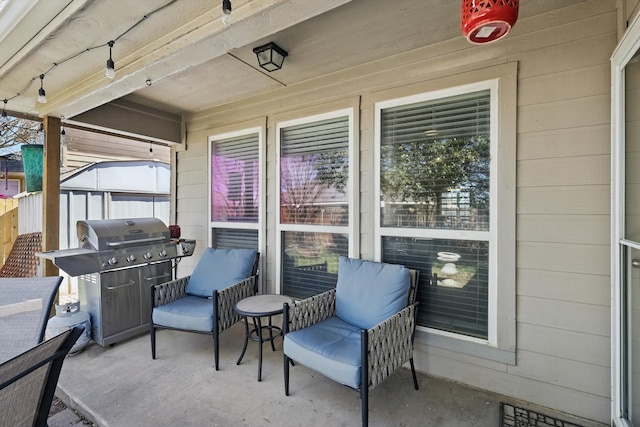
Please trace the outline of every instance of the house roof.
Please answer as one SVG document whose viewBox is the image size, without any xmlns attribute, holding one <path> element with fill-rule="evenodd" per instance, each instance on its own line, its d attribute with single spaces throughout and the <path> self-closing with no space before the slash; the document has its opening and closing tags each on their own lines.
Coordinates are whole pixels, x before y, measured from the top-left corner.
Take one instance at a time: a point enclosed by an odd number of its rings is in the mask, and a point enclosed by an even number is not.
<svg viewBox="0 0 640 427">
<path fill-rule="evenodd" d="M 21 145 L 15 145 L 11 146 L 5 147 L 0 148 L 0 172 L 4 172 L 6 167 L 9 173 L 23 173 L 24 169 L 22 160 L 21 155 Z"/>
<path fill-rule="evenodd" d="M 61 175 L 60 191 L 78 190 L 87 191 L 102 191 L 159 194 L 169 195 L 170 191 L 170 164 L 151 159 L 149 160 L 130 160 L 97 162 L 91 163 Z"/>
</svg>

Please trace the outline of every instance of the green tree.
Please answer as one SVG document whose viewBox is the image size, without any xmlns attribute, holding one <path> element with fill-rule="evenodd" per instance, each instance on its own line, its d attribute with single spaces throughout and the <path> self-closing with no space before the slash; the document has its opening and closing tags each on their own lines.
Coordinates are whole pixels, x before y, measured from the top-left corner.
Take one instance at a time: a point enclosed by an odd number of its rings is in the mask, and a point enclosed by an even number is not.
<svg viewBox="0 0 640 427">
<path fill-rule="evenodd" d="M 381 194 L 384 202 L 411 202 L 425 210 L 429 217 L 439 223 L 438 218 L 442 210 L 442 194 L 457 189 L 468 190 L 472 196 L 471 205 L 480 210 L 488 208 L 489 178 L 489 151 L 490 145 L 488 136 L 443 138 L 426 138 L 415 141 L 385 144 L 381 149 Z"/>
<path fill-rule="evenodd" d="M 14 145 L 29 144 L 41 144 L 43 136 L 42 127 L 40 122 L 9 116 L 0 118 L 0 147 L 6 147 Z"/>
</svg>

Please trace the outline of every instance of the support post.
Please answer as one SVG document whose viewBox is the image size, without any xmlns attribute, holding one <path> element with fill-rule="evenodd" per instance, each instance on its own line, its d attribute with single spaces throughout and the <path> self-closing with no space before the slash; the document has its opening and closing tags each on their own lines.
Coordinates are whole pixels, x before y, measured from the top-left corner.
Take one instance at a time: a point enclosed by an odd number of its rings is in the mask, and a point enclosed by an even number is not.
<svg viewBox="0 0 640 427">
<path fill-rule="evenodd" d="M 45 251 L 59 249 L 60 200 L 60 156 L 61 122 L 59 118 L 49 116 L 45 116 L 43 121 L 44 129 L 44 148 L 42 193 L 43 199 L 43 217 L 42 250 Z M 52 260 L 44 260 L 43 276 L 55 276 L 59 275 L 59 270 L 51 261 Z"/>
</svg>

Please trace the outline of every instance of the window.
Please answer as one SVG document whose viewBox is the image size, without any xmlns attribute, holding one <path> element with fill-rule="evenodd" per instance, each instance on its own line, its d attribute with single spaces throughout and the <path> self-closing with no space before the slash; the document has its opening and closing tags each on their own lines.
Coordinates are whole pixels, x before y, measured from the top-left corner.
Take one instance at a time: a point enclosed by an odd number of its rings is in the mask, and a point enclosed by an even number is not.
<svg viewBox="0 0 640 427">
<path fill-rule="evenodd" d="M 280 234 L 280 256 L 282 292 L 296 298 L 304 298 L 335 287 L 337 280 L 338 256 L 349 256 L 352 251 L 352 223 L 354 190 L 351 163 L 353 145 L 352 140 L 352 114 L 350 110 L 278 124 L 277 129 L 279 158 L 278 179 L 279 185 L 278 200 L 279 210 L 278 222 Z"/>
<path fill-rule="evenodd" d="M 497 307 L 499 274 L 497 264 L 498 242 L 497 221 L 499 209 L 496 203 L 499 177 L 497 80 L 485 82 L 383 102 L 376 104 L 376 145 L 378 213 L 376 218 L 379 247 L 377 252 L 382 261 L 402 264 L 420 271 L 418 322 L 420 329 L 436 335 L 494 346 L 498 345 Z M 509 283 L 505 289 L 513 289 L 514 283 Z"/>
<path fill-rule="evenodd" d="M 261 129 L 251 129 L 245 131 L 215 136 L 210 138 L 210 225 L 211 229 L 210 246 L 220 248 L 254 248 L 260 251 L 260 225 L 262 216 L 261 189 L 262 182 L 261 149 Z"/>
</svg>

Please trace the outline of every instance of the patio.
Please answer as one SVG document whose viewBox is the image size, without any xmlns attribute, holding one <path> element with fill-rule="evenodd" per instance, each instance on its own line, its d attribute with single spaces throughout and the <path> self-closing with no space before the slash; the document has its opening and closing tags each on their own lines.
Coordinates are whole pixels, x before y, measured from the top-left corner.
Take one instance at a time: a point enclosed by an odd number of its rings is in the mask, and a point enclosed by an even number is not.
<svg viewBox="0 0 640 427">
<path fill-rule="evenodd" d="M 149 338 L 147 334 L 104 348 L 92 343 L 84 351 L 66 358 L 58 385 L 57 395 L 69 406 L 100 426 L 265 426 L 269 425 L 288 426 L 352 426 L 360 424 L 359 394 L 298 365 L 291 369 L 291 395 L 285 398 L 283 388 L 281 340 L 277 340 L 275 353 L 265 345 L 262 382 L 257 382 L 257 345 L 251 342 L 241 365 L 235 364 L 242 346 L 244 329 L 239 323 L 221 335 L 221 370 L 213 371 L 213 354 L 210 336 L 166 330 L 158 332 L 157 360 L 151 360 Z M 499 426 L 500 401 L 520 406 L 584 426 L 601 426 L 541 408 L 536 408 L 510 398 L 478 390 L 449 381 L 419 374 L 420 391 L 413 390 L 409 369 L 402 369 L 370 393 L 370 426 Z"/>
</svg>

